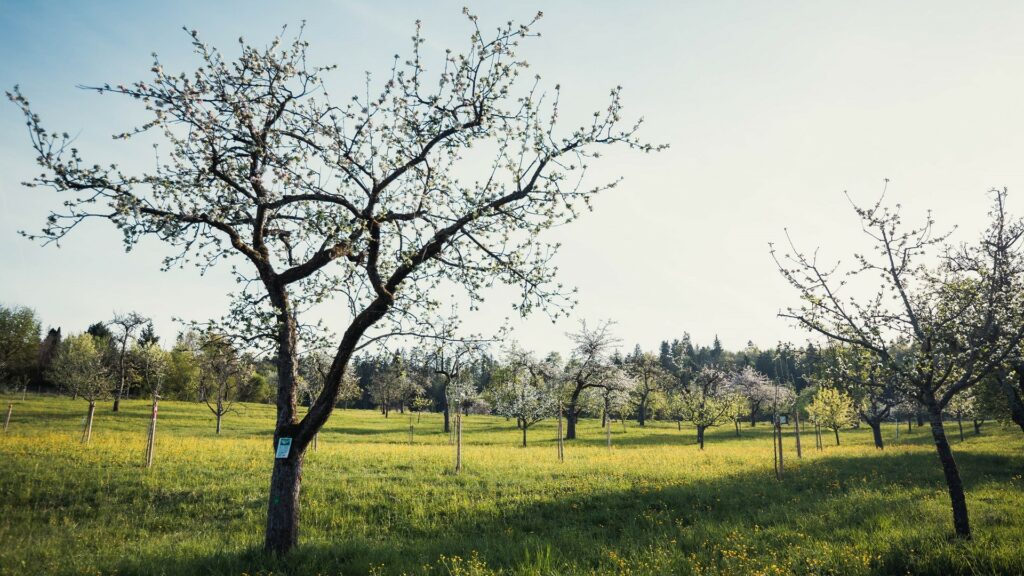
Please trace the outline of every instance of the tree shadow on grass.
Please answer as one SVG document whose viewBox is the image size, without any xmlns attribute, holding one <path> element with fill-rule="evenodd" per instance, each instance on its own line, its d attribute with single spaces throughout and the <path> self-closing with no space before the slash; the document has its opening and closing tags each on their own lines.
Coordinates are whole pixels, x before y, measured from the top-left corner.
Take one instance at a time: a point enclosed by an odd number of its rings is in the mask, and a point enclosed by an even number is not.
<svg viewBox="0 0 1024 576">
<path fill-rule="evenodd" d="M 743 573 L 784 560 L 790 562 L 787 572 L 844 573 L 863 560 L 862 573 L 956 573 L 969 567 L 982 573 L 1013 573 L 1024 565 L 1024 553 L 985 556 L 986 534 L 1001 527 L 974 523 L 981 537 L 977 548 L 941 544 L 951 531 L 950 519 L 921 508 L 923 499 L 943 500 L 941 471 L 933 455 L 925 453 L 877 454 L 849 458 L 837 453 L 792 470 L 782 483 L 774 480 L 768 468 L 665 486 L 635 481 L 632 487 L 607 491 L 553 491 L 529 502 L 503 501 L 485 511 L 459 512 L 435 507 L 441 522 L 424 522 L 394 514 L 394 508 L 352 505 L 352 513 L 365 514 L 370 525 L 381 514 L 379 533 L 354 535 L 338 531 L 335 542 L 319 536 L 283 560 L 253 550 L 196 557 L 138 557 L 116 566 L 117 574 L 356 574 L 475 573 L 467 568 L 475 556 L 491 570 L 507 573 L 612 573 L 628 565 L 634 573 L 695 573 L 697 568 L 724 573 Z M 964 453 L 958 455 L 968 494 L 990 482 L 1006 482 L 1020 461 L 1001 455 Z M 1011 517 L 1004 528 L 1020 530 Z M 979 510 L 984 502 L 971 499 L 971 506 Z M 398 499 L 395 509 L 409 504 Z"/>
</svg>

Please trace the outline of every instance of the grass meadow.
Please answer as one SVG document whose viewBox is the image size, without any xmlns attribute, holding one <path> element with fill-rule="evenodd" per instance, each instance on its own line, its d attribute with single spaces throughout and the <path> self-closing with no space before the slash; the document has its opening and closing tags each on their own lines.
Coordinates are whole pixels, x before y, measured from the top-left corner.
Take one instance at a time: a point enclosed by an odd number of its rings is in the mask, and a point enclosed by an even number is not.
<svg viewBox="0 0 1024 576">
<path fill-rule="evenodd" d="M 949 431 L 965 482 L 975 537 L 970 543 L 951 540 L 951 517 L 941 472 L 927 428 L 901 429 L 897 445 L 892 424 L 886 427 L 887 449 L 875 451 L 867 428 L 842 432 L 842 447 L 824 434 L 825 450 L 815 451 L 812 437 L 804 435 L 804 458 L 797 460 L 791 427 L 786 432 L 786 477 L 780 482 L 773 477 L 771 433 L 767 426 L 743 427 L 739 439 L 731 426 L 710 430 L 704 452 L 697 449 L 694 429 L 664 422 L 614 427 L 611 451 L 596 420 L 582 422 L 579 440 L 566 443 L 566 462 L 557 462 L 553 420 L 530 429 L 527 449 L 513 423 L 497 417 L 469 416 L 464 419 L 464 472 L 452 475 L 453 451 L 438 414 L 382 416 L 374 411 L 337 410 L 320 436 L 318 451 L 308 453 L 304 469 L 301 547 L 284 561 L 261 554 L 271 459 L 272 406 L 247 405 L 225 418 L 223 434 L 214 435 L 214 418 L 202 404 L 162 402 L 153 469 L 143 467 L 149 402 L 126 401 L 117 415 L 105 404 L 98 407 L 91 444 L 78 443 L 86 403 L 59 397 L 31 397 L 15 400 L 9 431 L 0 438 L 0 574 L 345 574 L 537 575 L 558 574 L 1024 574 L 1024 435 L 991 422 L 960 444 L 952 424 Z M 415 425 L 413 444 L 409 444 L 409 422 Z"/>
</svg>

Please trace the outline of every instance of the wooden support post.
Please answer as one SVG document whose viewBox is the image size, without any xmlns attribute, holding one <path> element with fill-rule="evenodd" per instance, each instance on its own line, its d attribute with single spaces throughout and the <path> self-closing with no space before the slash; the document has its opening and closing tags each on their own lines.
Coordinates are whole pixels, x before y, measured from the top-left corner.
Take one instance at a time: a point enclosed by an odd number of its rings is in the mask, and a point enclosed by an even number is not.
<svg viewBox="0 0 1024 576">
<path fill-rule="evenodd" d="M 158 400 L 154 398 L 152 408 L 152 414 L 147 441 L 146 456 L 146 467 L 150 468 L 153 462 L 154 456 L 155 439 L 158 410 Z"/>
<path fill-rule="evenodd" d="M 455 430 L 456 440 L 456 454 L 455 473 L 458 474 L 462 468 L 462 415 L 461 410 L 456 412 L 455 418 L 456 420 Z"/>
<path fill-rule="evenodd" d="M 9 423 L 13 408 L 13 403 L 9 403 L 4 422 L 3 430 L 6 434 L 9 426 Z"/>
<path fill-rule="evenodd" d="M 799 409 L 797 408 L 794 415 L 795 434 L 796 444 L 796 450 L 798 459 L 802 459 L 801 439 L 800 432 Z"/>
<path fill-rule="evenodd" d="M 562 415 L 562 411 L 561 406 L 559 406 L 558 413 L 557 438 L 557 447 L 558 459 L 560 462 L 564 461 L 564 445 L 563 438 Z"/>
</svg>

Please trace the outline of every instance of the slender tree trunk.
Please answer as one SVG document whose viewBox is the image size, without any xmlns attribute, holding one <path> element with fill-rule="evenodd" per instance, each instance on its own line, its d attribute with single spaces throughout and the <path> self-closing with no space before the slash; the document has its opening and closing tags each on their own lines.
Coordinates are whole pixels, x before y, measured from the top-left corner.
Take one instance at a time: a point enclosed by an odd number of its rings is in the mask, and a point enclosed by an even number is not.
<svg viewBox="0 0 1024 576">
<path fill-rule="evenodd" d="M 876 449 L 884 449 L 884 445 L 881 430 L 881 419 L 868 421 L 869 426 L 872 431 L 874 443 Z"/>
<path fill-rule="evenodd" d="M 839 446 L 840 444 L 839 432 L 838 428 L 833 428 L 834 434 L 835 434 L 836 446 Z"/>
<path fill-rule="evenodd" d="M 740 430 L 739 421 L 738 419 L 734 421 L 735 427 L 735 433 L 736 437 L 740 437 Z"/>
<path fill-rule="evenodd" d="M 13 408 L 13 403 L 9 403 L 4 422 L 3 431 L 6 433 L 8 429 L 11 416 Z"/>
<path fill-rule="evenodd" d="M 318 447 L 318 433 L 317 433 L 313 435 L 312 446 L 314 451 L 317 451 Z"/>
<path fill-rule="evenodd" d="M 908 429 L 908 433 L 911 433 L 912 431 L 912 420 L 908 418 L 907 423 Z"/>
<path fill-rule="evenodd" d="M 752 408 L 750 414 L 750 427 L 755 427 L 756 425 L 756 409 Z"/>
<path fill-rule="evenodd" d="M 91 439 L 91 433 L 95 408 L 95 401 L 90 400 L 89 402 L 86 422 L 83 433 L 82 442 L 87 444 Z"/>
<path fill-rule="evenodd" d="M 984 422 L 984 420 L 974 419 L 973 422 L 974 428 L 974 432 L 976 435 L 980 435 L 981 427 Z"/>
<path fill-rule="evenodd" d="M 941 409 L 934 405 L 929 407 L 929 414 L 931 429 L 938 456 L 943 469 L 951 502 L 955 534 L 960 538 L 971 539 L 971 533 L 965 496 L 964 489 L 957 465 L 946 437 L 942 420 Z"/>
<path fill-rule="evenodd" d="M 704 450 L 704 437 L 705 427 L 698 424 L 697 429 L 697 438 L 700 450 Z"/>
<path fill-rule="evenodd" d="M 612 446 L 611 437 L 611 433 L 612 423 L 610 418 L 608 418 L 605 428 L 606 432 L 606 441 L 608 449 L 610 450 Z M 607 409 L 606 412 L 607 414 Z"/>
<path fill-rule="evenodd" d="M 677 424 L 677 431 L 681 431 L 681 420 L 676 420 Z"/>
<path fill-rule="evenodd" d="M 957 422 L 959 430 L 959 436 L 960 442 L 963 442 L 965 438 L 964 437 L 963 427 L 962 422 L 962 415 L 958 413 L 957 416 Z"/>
<path fill-rule="evenodd" d="M 638 423 L 640 427 L 645 427 L 646 417 L 646 399 L 639 404 L 638 410 Z"/>
<path fill-rule="evenodd" d="M 126 369 L 125 360 L 126 348 L 125 350 L 126 343 L 122 343 L 122 346 L 119 361 L 119 385 L 114 400 L 112 410 L 114 412 L 118 412 L 120 401 L 124 391 L 126 376 Z"/>
<path fill-rule="evenodd" d="M 443 431 L 450 434 L 451 430 L 450 423 L 450 417 L 449 408 L 446 402 L 445 404 L 443 414 Z"/>
<path fill-rule="evenodd" d="M 796 446 L 796 451 L 798 459 L 802 459 L 801 436 L 800 424 L 799 415 L 799 409 L 797 408 L 794 413 L 795 436 Z"/>
<path fill-rule="evenodd" d="M 218 408 L 218 412 L 216 414 L 216 433 L 218 436 L 221 432 L 222 427 L 221 424 L 222 418 L 222 414 Z"/>
<path fill-rule="evenodd" d="M 527 427 L 524 421 L 522 428 L 522 447 L 526 448 L 527 444 Z"/>
<path fill-rule="evenodd" d="M 922 412 L 918 411 L 916 414 L 917 424 L 918 428 L 924 425 L 924 418 Z"/>
</svg>

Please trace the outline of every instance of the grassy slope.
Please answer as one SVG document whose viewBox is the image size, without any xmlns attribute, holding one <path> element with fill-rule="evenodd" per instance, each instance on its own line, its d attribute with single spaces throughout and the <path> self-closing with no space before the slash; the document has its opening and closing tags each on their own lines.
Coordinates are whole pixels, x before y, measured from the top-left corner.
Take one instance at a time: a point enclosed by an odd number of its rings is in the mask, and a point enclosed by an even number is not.
<svg viewBox="0 0 1024 576">
<path fill-rule="evenodd" d="M 804 437 L 805 458 L 797 462 L 791 437 L 787 438 L 787 477 L 781 484 L 772 478 L 770 430 L 744 427 L 738 440 L 730 426 L 710 431 L 705 452 L 697 451 L 693 430 L 665 423 L 615 428 L 611 453 L 595 421 L 583 422 L 579 440 L 567 444 L 565 463 L 556 462 L 552 421 L 530 428 L 530 448 L 522 449 L 513 423 L 493 417 L 466 417 L 464 474 L 451 476 L 452 453 L 438 415 L 424 415 L 416 426 L 415 445 L 408 445 L 409 417 L 362 411 L 337 411 L 304 465 L 302 548 L 284 564 L 259 554 L 272 449 L 269 441 L 273 412 L 270 406 L 248 405 L 225 419 L 225 433 L 216 438 L 212 415 L 201 404 L 162 403 L 154 469 L 142 468 L 148 402 L 128 401 L 119 415 L 99 406 L 91 445 L 77 443 L 86 404 L 56 397 L 16 402 L 10 431 L 0 438 L 0 574 L 239 574 L 243 573 L 360 574 L 371 573 L 508 574 L 781 574 L 1024 573 L 1024 461 L 1021 434 L 992 424 L 954 448 L 964 476 L 976 537 L 971 543 L 950 543 L 951 519 L 938 463 L 925 428 L 900 431 L 903 442 L 880 453 L 871 447 L 869 429 L 843 433 L 843 445 L 814 452 L 812 438 Z"/>
</svg>

